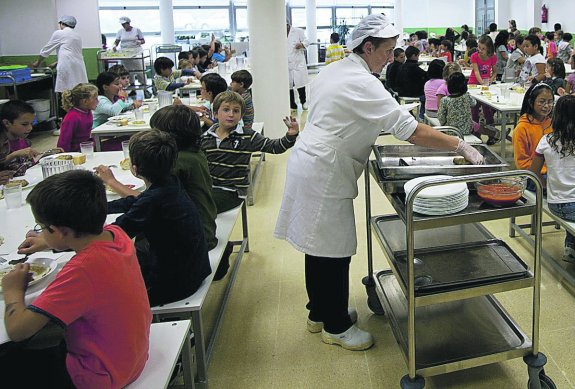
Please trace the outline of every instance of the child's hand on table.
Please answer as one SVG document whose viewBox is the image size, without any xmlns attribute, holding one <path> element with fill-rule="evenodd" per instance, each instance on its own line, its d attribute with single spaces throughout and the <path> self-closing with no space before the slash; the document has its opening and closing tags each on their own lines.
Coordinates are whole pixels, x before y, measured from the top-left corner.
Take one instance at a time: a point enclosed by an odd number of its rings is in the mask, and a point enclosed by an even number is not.
<svg viewBox="0 0 575 389">
<path fill-rule="evenodd" d="M 29 276 L 30 264 L 26 263 L 21 263 L 15 265 L 13 269 L 7 274 L 3 277 L 2 282 L 2 288 L 5 294 L 7 291 L 14 290 L 25 291 L 29 280 Z"/>
<path fill-rule="evenodd" d="M 13 177 L 15 172 L 11 170 L 3 170 L 5 171 L 0 171 L 0 185 L 3 185 L 9 182 L 9 180 Z"/>
</svg>

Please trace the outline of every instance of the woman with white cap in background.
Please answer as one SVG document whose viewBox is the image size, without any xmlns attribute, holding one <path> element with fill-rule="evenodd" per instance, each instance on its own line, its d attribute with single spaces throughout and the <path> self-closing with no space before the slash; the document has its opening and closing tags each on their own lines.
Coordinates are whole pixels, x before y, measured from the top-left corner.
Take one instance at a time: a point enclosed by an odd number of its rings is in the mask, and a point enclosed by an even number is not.
<svg viewBox="0 0 575 389">
<path fill-rule="evenodd" d="M 119 44 L 121 50 L 130 49 L 136 54 L 142 53 L 141 45 L 145 44 L 145 40 L 142 31 L 138 28 L 130 26 L 131 18 L 123 16 L 118 19 L 123 28 L 118 31 L 112 50 L 116 51 Z M 133 86 L 134 84 L 134 74 L 141 85 L 146 85 L 146 82 L 143 71 L 143 65 L 141 60 L 123 60 L 122 63 L 130 72 L 130 81 Z"/>
<path fill-rule="evenodd" d="M 53 33 L 50 39 L 41 50 L 38 59 L 30 65 L 37 68 L 53 50 L 57 50 L 57 74 L 55 86 L 55 91 L 59 93 L 71 89 L 78 84 L 88 82 L 86 70 L 82 53 L 82 40 L 80 35 L 74 29 L 77 23 L 76 19 L 72 16 L 62 16 L 59 20 L 59 29 Z"/>
<path fill-rule="evenodd" d="M 479 152 L 458 138 L 445 135 L 422 123 L 418 123 L 406 110 L 402 109 L 372 72 L 379 74 L 393 53 L 399 33 L 385 15 L 373 14 L 361 20 L 353 32 L 347 47 L 354 51 L 348 57 L 323 69 L 310 85 L 310 108 L 305 129 L 301 133 L 289 157 L 284 195 L 274 235 L 289 242 L 299 251 L 305 253 L 305 270 L 309 312 L 307 327 L 310 332 L 322 332 L 322 342 L 335 344 L 351 350 L 365 350 L 373 345 L 371 334 L 358 328 L 354 323 L 357 319 L 357 311 L 348 309 L 350 259 L 356 252 L 357 243 L 353 201 L 358 193 L 357 181 L 362 173 L 376 139 L 382 131 L 393 134 L 397 138 L 417 145 L 455 151 L 474 164 L 483 164 L 483 158 Z"/>
</svg>

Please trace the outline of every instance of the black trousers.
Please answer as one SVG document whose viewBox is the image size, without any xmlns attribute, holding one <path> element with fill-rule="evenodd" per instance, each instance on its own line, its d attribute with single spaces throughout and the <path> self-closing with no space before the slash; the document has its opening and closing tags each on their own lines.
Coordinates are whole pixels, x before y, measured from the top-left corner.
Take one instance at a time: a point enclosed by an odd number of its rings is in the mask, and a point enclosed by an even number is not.
<svg viewBox="0 0 575 389">
<path fill-rule="evenodd" d="M 299 99 L 302 105 L 306 102 L 306 96 L 305 85 L 304 87 L 298 88 L 297 89 L 299 97 Z M 297 109 L 297 105 L 295 101 L 295 96 L 293 88 L 290 88 L 290 105 L 291 109 Z"/>
<path fill-rule="evenodd" d="M 313 321 L 320 321 L 324 323 L 324 329 L 328 332 L 334 334 L 342 333 L 351 327 L 352 323 L 348 313 L 349 285 L 349 269 L 351 257 L 337 258 L 329 258 L 312 256 L 307 254 L 305 256 L 305 265 L 306 285 L 309 301 L 306 307 L 310 310 L 309 319 Z"/>
</svg>

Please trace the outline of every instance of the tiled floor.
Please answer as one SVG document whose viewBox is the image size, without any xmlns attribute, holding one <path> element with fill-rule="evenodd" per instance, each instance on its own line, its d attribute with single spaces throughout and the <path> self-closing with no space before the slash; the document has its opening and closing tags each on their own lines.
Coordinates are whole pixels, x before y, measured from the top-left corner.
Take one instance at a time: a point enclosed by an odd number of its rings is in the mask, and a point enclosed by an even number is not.
<svg viewBox="0 0 575 389">
<path fill-rule="evenodd" d="M 284 241 L 274 239 L 272 235 L 284 187 L 286 161 L 289 154 L 267 156 L 261 175 L 254 206 L 249 207 L 250 252 L 242 262 L 209 367 L 210 388 L 398 388 L 400 378 L 408 372 L 404 359 L 392 333 L 387 317 L 373 315 L 367 306 L 365 289 L 360 280 L 367 274 L 365 218 L 365 205 L 362 178 L 359 182 L 360 193 L 355 203 L 359 248 L 352 260 L 350 284 L 350 306 L 356 307 L 359 313 L 359 326 L 373 333 L 376 342 L 373 348 L 364 352 L 354 352 L 323 344 L 319 335 L 306 332 L 306 295 L 304 281 L 303 256 Z M 575 388 L 575 364 L 572 359 L 575 346 L 575 297 L 557 277 L 544 268 L 542 278 L 540 337 L 541 349 L 549 359 L 545 370 L 559 388 Z M 522 389 L 527 387 L 527 368 L 520 358 L 504 362 L 428 378 L 426 388 L 436 389 L 467 388 L 489 388 Z M 498 298 L 524 330 L 530 333 L 532 305 L 531 289 L 498 294 Z M 508 220 L 484 223 L 495 236 L 505 240 L 525 262 L 532 264 L 532 256 L 528 246 L 521 238 L 508 238 Z M 561 253 L 563 234 L 547 227 L 544 237 L 544 247 L 558 257 Z M 392 208 L 379 190 L 372 185 L 373 214 L 392 213 Z M 33 136 L 32 141 L 41 149 L 52 147 L 57 137 Z M 378 246 L 374 244 L 374 265 L 376 270 L 387 268 L 387 263 Z M 380 142 L 392 142 L 392 137 L 381 137 Z M 573 273 L 575 265 L 567 265 Z"/>
</svg>

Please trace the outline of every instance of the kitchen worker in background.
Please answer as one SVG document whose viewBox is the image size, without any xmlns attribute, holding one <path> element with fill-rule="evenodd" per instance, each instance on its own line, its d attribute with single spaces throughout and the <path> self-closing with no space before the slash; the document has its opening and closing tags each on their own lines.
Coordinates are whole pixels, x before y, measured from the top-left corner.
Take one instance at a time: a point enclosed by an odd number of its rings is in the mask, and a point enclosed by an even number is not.
<svg viewBox="0 0 575 389">
<path fill-rule="evenodd" d="M 483 164 L 483 158 L 479 152 L 460 139 L 443 134 L 422 123 L 418 123 L 408 111 L 401 108 L 382 84 L 372 73 L 380 73 L 393 53 L 399 33 L 385 15 L 373 14 L 361 20 L 353 32 L 347 47 L 354 52 L 347 57 L 324 68 L 312 82 L 310 108 L 305 129 L 300 135 L 289 158 L 283 199 L 274 235 L 278 238 L 286 240 L 305 255 L 305 271 L 309 313 L 307 327 L 310 332 L 321 332 L 322 342 L 339 345 L 348 350 L 363 350 L 373 346 L 372 334 L 358 328 L 354 323 L 357 319 L 357 311 L 348 310 L 349 286 L 349 269 L 351 256 L 355 254 L 357 245 L 353 200 L 358 194 L 357 181 L 363 172 L 373 145 L 382 130 L 417 145 L 453 151 L 475 164 Z"/>
<path fill-rule="evenodd" d="M 125 16 L 118 19 L 123 28 L 118 31 L 112 50 L 116 51 L 119 44 L 121 50 L 129 49 L 138 56 L 142 51 L 141 45 L 145 44 L 145 40 L 142 31 L 138 28 L 130 26 L 131 19 Z M 133 86 L 135 83 L 134 76 L 142 86 L 147 84 L 143 72 L 143 65 L 141 60 L 135 59 L 137 60 L 123 60 L 122 63 L 129 71 L 139 71 L 130 73 L 130 81 Z"/>
<path fill-rule="evenodd" d="M 50 39 L 41 50 L 37 60 L 30 65 L 32 67 L 39 67 L 50 53 L 56 50 L 57 54 L 57 74 L 55 86 L 55 91 L 61 93 L 66 90 L 70 90 L 79 83 L 87 83 L 88 81 L 86 70 L 82 53 L 82 40 L 80 35 L 74 29 L 77 23 L 75 17 L 71 16 L 63 16 L 59 18 L 59 29 L 53 33 Z"/>
<path fill-rule="evenodd" d="M 297 105 L 295 101 L 294 88 L 298 91 L 300 103 L 302 104 L 302 109 L 307 110 L 308 106 L 306 100 L 306 94 L 305 87 L 308 82 L 308 76 L 307 65 L 305 55 L 305 49 L 309 46 L 309 42 L 303 30 L 296 27 L 292 27 L 290 21 L 287 19 L 287 45 L 288 67 L 289 77 L 290 99 L 290 106 L 292 110 L 297 110 Z"/>
</svg>

